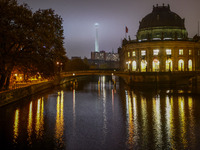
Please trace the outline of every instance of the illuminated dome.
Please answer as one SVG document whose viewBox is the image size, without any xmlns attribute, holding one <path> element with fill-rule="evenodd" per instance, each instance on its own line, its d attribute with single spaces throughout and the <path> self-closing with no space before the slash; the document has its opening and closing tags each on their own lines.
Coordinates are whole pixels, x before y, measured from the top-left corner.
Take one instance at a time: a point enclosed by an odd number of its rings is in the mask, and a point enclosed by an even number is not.
<svg viewBox="0 0 200 150">
<path fill-rule="evenodd" d="M 153 5 L 153 11 L 149 14 L 144 17 L 141 21 L 139 27 L 138 34 L 137 32 L 137 37 L 139 41 L 154 40 L 182 40 L 187 39 L 187 36 L 188 34 L 185 28 L 184 21 L 180 16 L 175 13 L 171 11 L 169 5 L 167 6 L 158 6 L 158 4 L 155 8 Z"/>
</svg>

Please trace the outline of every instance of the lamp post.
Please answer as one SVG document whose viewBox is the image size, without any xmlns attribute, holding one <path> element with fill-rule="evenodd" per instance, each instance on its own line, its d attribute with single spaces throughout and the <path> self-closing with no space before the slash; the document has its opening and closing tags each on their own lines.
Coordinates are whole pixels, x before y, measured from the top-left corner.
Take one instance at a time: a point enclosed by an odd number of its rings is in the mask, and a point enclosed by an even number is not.
<svg viewBox="0 0 200 150">
<path fill-rule="evenodd" d="M 56 63 L 58 67 L 58 73 L 60 74 L 62 71 L 62 67 L 63 63 L 62 62 L 58 62 Z"/>
</svg>

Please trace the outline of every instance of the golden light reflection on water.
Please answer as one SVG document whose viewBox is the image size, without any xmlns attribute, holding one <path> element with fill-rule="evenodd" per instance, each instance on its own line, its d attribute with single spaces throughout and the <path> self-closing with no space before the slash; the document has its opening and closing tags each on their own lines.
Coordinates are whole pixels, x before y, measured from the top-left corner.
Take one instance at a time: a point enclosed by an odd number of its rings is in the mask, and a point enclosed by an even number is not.
<svg viewBox="0 0 200 150">
<path fill-rule="evenodd" d="M 33 124 L 32 115 L 33 115 L 32 112 L 32 102 L 30 102 L 29 107 L 28 121 L 27 131 L 28 135 L 28 139 L 29 145 L 32 144 L 31 136 L 32 134 L 33 129 L 32 128 L 32 122 Z"/>
<path fill-rule="evenodd" d="M 16 109 L 15 113 L 14 124 L 13 128 L 14 128 L 13 132 L 14 132 L 13 142 L 16 143 L 17 143 L 17 139 L 19 134 L 19 109 Z"/>
<path fill-rule="evenodd" d="M 186 124 L 185 115 L 185 111 L 184 107 L 185 105 L 185 101 L 183 96 L 179 96 L 178 99 L 179 113 L 180 128 L 181 137 L 181 141 L 185 149 L 188 145 L 186 138 Z"/>
<path fill-rule="evenodd" d="M 147 110 L 147 105 L 146 98 L 142 97 L 141 98 L 141 105 L 142 113 L 141 111 L 142 119 L 142 136 L 143 142 L 142 140 L 142 145 L 147 145 L 148 139 L 148 125 Z"/>
<path fill-rule="evenodd" d="M 162 144 L 162 136 L 161 129 L 162 125 L 161 121 L 161 117 L 160 113 L 161 115 L 160 108 L 160 97 L 159 95 L 154 98 L 153 99 L 153 112 L 154 116 L 153 114 L 154 119 L 153 117 L 154 121 L 154 125 L 153 129 L 154 127 L 154 133 L 155 137 L 154 141 L 155 139 L 156 146 L 161 146 Z"/>
<path fill-rule="evenodd" d="M 174 133 L 175 135 L 174 131 L 175 133 L 174 128 L 174 124 L 173 119 L 174 121 L 173 112 L 174 114 L 173 103 L 173 97 L 169 97 L 167 94 L 166 99 L 166 112 L 165 116 L 166 120 L 166 128 L 167 136 L 167 140 L 170 145 L 171 148 L 174 148 L 175 146 L 175 141 L 173 139 Z"/>
<path fill-rule="evenodd" d="M 127 106 L 126 110 L 127 108 L 127 113 L 128 127 L 128 142 L 127 140 L 129 147 L 132 147 L 134 143 L 134 132 L 133 117 L 133 109 L 132 111 L 133 107 L 132 106 L 130 93 L 127 91 L 126 92 L 126 102 Z"/>
<path fill-rule="evenodd" d="M 134 117 L 133 115 L 134 119 L 134 122 L 133 120 L 134 124 L 134 134 L 135 134 L 134 138 L 134 142 L 136 143 L 138 139 L 138 121 L 137 108 L 137 104 L 136 97 L 132 91 L 133 103 L 133 113 Z"/>
<path fill-rule="evenodd" d="M 193 109 L 194 111 L 193 104 L 193 98 L 192 97 L 188 97 L 188 101 L 189 113 L 189 123 L 190 121 L 189 128 L 189 132 L 191 141 L 191 145 L 194 145 L 195 141 L 196 143 L 195 137 L 195 133 L 194 129 L 195 127 L 194 116 L 193 112 L 194 114 Z"/>
<path fill-rule="evenodd" d="M 35 128 L 36 138 L 40 138 L 43 136 L 43 132 L 44 128 L 43 130 L 44 126 L 43 128 L 44 124 L 44 120 L 43 116 L 44 110 L 44 103 L 43 98 L 39 99 L 38 98 L 37 105 L 36 120 Z"/>
<path fill-rule="evenodd" d="M 64 142 L 63 138 L 64 130 L 64 95 L 63 91 L 59 92 L 58 91 L 57 102 L 57 111 L 56 122 L 55 135 L 56 141 L 58 145 L 58 147 L 63 147 Z"/>
</svg>

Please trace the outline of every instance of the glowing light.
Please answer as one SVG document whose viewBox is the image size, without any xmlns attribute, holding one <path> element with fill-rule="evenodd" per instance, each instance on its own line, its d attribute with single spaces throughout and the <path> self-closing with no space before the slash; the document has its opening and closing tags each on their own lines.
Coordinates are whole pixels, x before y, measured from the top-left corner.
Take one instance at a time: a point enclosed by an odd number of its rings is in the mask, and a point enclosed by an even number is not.
<svg viewBox="0 0 200 150">
<path fill-rule="evenodd" d="M 184 62 L 181 58 L 178 62 L 178 70 L 180 71 L 184 71 Z"/>
<path fill-rule="evenodd" d="M 37 103 L 37 107 L 36 120 L 35 130 L 36 134 L 36 138 L 41 138 L 43 135 L 43 127 L 44 123 L 43 116 L 44 106 L 43 97 L 41 101 L 41 99 L 38 99 Z"/>
<path fill-rule="evenodd" d="M 184 148 L 186 148 L 188 143 L 186 139 L 186 124 L 185 113 L 185 109 L 184 111 L 185 104 L 184 97 L 180 96 L 181 97 L 178 97 L 179 114 L 180 118 L 179 117 L 180 121 L 180 128 L 181 138 Z"/>
<path fill-rule="evenodd" d="M 153 70 L 154 72 L 159 71 L 160 66 L 159 65 L 160 63 L 158 59 L 154 59 L 153 62 Z"/>
<path fill-rule="evenodd" d="M 188 60 L 188 68 L 189 70 L 187 71 L 192 71 L 192 60 L 190 60 L 192 59 Z"/>
<path fill-rule="evenodd" d="M 29 144 L 32 144 L 31 137 L 33 129 L 32 128 L 32 121 L 33 123 L 32 116 L 32 101 L 29 106 L 29 112 L 28 116 L 29 114 L 28 119 L 28 124 L 27 128 L 28 136 L 28 140 Z"/>
<path fill-rule="evenodd" d="M 64 112 L 64 92 L 62 91 L 60 92 L 58 92 L 57 103 L 57 109 L 56 124 L 55 133 L 56 141 L 58 145 L 58 147 L 63 147 L 64 141 L 63 142 L 64 126 L 64 114 L 63 116 Z"/>
<path fill-rule="evenodd" d="M 136 71 L 136 66 L 137 68 L 136 64 L 136 61 L 133 61 L 132 64 L 132 71 Z"/>
<path fill-rule="evenodd" d="M 18 134 L 19 130 L 19 110 L 18 108 L 15 112 L 14 126 L 14 137 L 13 142 L 16 143 L 18 142 L 16 141 L 18 137 L 19 132 Z"/>
<path fill-rule="evenodd" d="M 141 72 L 146 72 L 147 64 L 146 60 L 142 60 L 141 63 Z"/>
</svg>

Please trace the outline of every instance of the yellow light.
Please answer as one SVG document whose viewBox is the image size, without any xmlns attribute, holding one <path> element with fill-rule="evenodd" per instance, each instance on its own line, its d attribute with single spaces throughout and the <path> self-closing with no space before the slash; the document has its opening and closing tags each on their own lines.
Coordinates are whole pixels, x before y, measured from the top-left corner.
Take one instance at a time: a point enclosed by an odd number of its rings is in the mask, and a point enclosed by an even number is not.
<svg viewBox="0 0 200 150">
<path fill-rule="evenodd" d="M 14 75 L 17 76 L 17 74 Z"/>
<path fill-rule="evenodd" d="M 59 65 L 59 62 L 57 62 L 57 65 Z"/>
</svg>

